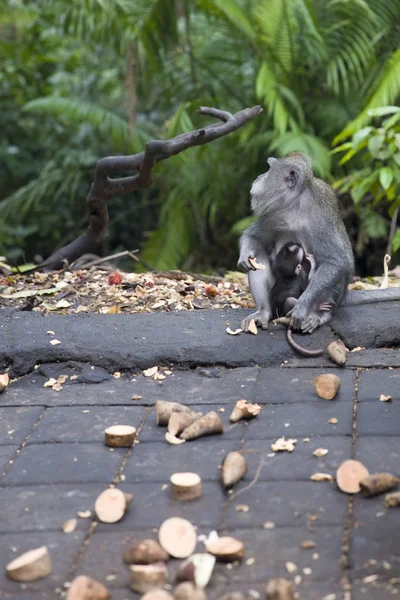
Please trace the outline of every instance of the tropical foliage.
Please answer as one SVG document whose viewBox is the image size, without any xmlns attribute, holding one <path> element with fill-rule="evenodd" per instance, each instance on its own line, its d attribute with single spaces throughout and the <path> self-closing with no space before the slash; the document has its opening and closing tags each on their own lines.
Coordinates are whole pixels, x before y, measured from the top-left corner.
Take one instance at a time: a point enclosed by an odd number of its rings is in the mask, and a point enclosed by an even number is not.
<svg viewBox="0 0 400 600">
<path fill-rule="evenodd" d="M 85 201 L 95 162 L 101 156 L 139 152 L 148 138 L 164 138 L 202 125 L 205 119 L 195 114 L 200 105 L 211 105 L 233 112 L 258 102 L 265 108 L 262 116 L 236 133 L 204 147 L 191 149 L 155 168 L 153 187 L 132 196 L 110 199 L 110 249 L 141 247 L 143 260 L 155 268 L 183 268 L 200 269 L 233 268 L 237 259 L 237 236 L 249 221 L 248 191 L 253 177 L 264 169 L 267 156 L 301 149 L 311 156 L 316 173 L 327 179 L 348 175 L 338 154 L 330 154 L 333 137 L 339 144 L 368 122 L 370 109 L 396 103 L 400 95 L 400 3 L 396 0 L 134 0 L 56 0 L 3 0 L 0 21 L 0 51 L 4 58 L 0 75 L 0 124 L 3 135 L 0 144 L 0 202 L 3 218 L 0 228 L 0 252 L 17 261 L 47 254 L 74 237 L 84 228 Z M 357 244 L 358 253 L 363 255 L 378 238 L 357 235 L 367 216 L 346 192 L 341 200 L 349 230 Z M 386 244 L 388 208 L 393 201 L 386 195 L 387 205 L 374 204 L 369 219 Z M 368 168 L 378 169 L 377 157 L 366 155 Z M 384 162 L 379 167 L 393 168 Z M 374 268 L 371 261 L 364 268 Z"/>
</svg>

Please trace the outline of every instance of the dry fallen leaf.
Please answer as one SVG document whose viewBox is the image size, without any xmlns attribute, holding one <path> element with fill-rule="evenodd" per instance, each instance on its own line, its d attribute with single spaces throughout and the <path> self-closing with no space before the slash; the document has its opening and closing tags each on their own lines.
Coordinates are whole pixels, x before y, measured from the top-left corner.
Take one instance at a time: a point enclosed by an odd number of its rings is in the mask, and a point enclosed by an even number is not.
<svg viewBox="0 0 400 600">
<path fill-rule="evenodd" d="M 334 480 L 333 476 L 331 474 L 323 473 L 315 473 L 309 478 L 313 481 L 319 481 L 317 482 L 324 481 L 328 481 L 330 482 Z"/>
<path fill-rule="evenodd" d="M 248 331 L 254 335 L 256 335 L 258 334 L 258 330 L 256 324 L 254 320 L 251 320 L 248 327 Z"/>
<path fill-rule="evenodd" d="M 280 437 L 275 443 L 271 444 L 271 448 L 273 452 L 277 452 L 282 451 L 292 452 L 295 448 L 295 444 L 297 443 L 297 439 L 289 439 L 285 440 L 285 437 Z"/>
<path fill-rule="evenodd" d="M 390 402 L 392 401 L 392 397 L 389 395 L 387 395 L 381 394 L 379 400 L 382 402 Z"/>
<path fill-rule="evenodd" d="M 321 448 L 317 448 L 313 453 L 313 455 L 319 458 L 324 456 L 329 452 L 327 449 Z"/>
<path fill-rule="evenodd" d="M 227 333 L 234 336 L 239 334 L 243 331 L 242 330 L 241 328 L 234 330 L 233 330 L 229 327 L 227 327 L 226 330 Z"/>
<path fill-rule="evenodd" d="M 149 368 L 143 371 L 143 375 L 146 377 L 151 377 L 155 375 L 158 371 L 158 366 L 154 366 L 154 367 Z"/>
</svg>

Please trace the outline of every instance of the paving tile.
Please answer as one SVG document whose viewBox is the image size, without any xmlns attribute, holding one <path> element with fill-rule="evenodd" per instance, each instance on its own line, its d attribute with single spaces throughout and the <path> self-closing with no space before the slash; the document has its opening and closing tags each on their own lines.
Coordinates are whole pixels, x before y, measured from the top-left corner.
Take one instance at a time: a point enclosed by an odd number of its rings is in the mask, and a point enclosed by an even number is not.
<svg viewBox="0 0 400 600">
<path fill-rule="evenodd" d="M 136 445 L 125 466 L 124 473 L 127 482 L 168 482 L 171 475 L 175 472 L 189 471 L 198 473 L 203 480 L 211 480 L 220 479 L 220 472 L 218 468 L 227 452 L 238 448 L 238 443 L 231 440 L 224 440 L 222 435 L 217 436 L 210 436 L 187 442 L 181 445 L 171 445 L 166 442 L 143 442 Z"/>
<path fill-rule="evenodd" d="M 52 560 L 53 568 L 52 573 L 47 577 L 28 584 L 22 584 L 8 580 L 3 567 L 0 571 L 0 590 L 4 593 L 9 592 L 15 594 L 18 600 L 22 599 L 22 593 L 34 592 L 42 590 L 53 591 L 53 597 L 58 598 L 54 590 L 65 582 L 77 551 L 84 538 L 84 532 L 78 531 L 67 535 L 61 532 L 29 532 L 0 535 L 0 555 L 2 559 L 2 564 L 6 564 L 26 551 L 42 546 L 47 546 Z M 33 595 L 31 600 L 36 600 Z"/>
<path fill-rule="evenodd" d="M 376 472 L 389 472 L 400 477 L 400 438 L 392 436 L 378 437 L 365 437 L 357 438 L 355 446 L 355 458 L 363 463 L 371 473 Z"/>
<path fill-rule="evenodd" d="M 357 408 L 357 436 L 367 435 L 372 436 L 395 435 L 399 436 L 399 445 L 400 443 L 400 401 L 382 402 L 376 400 L 372 402 L 359 402 Z"/>
<path fill-rule="evenodd" d="M 248 431 L 245 440 L 254 439 L 276 438 L 281 436 L 290 437 L 310 437 L 316 435 L 352 435 L 353 405 L 350 399 L 342 399 L 333 402 L 317 399 L 313 403 L 305 402 L 294 405 L 290 404 L 281 405 L 271 404 L 264 405 L 259 415 L 255 418 L 248 421 Z M 337 424 L 331 424 L 328 420 L 334 417 L 338 419 Z"/>
<path fill-rule="evenodd" d="M 326 527 L 315 530 L 313 537 L 317 543 L 318 560 L 313 560 L 313 551 L 305 550 L 300 547 L 300 542 L 308 538 L 309 534 L 306 527 L 287 528 L 267 530 L 260 529 L 256 530 L 241 529 L 224 531 L 224 534 L 229 535 L 241 540 L 245 546 L 245 557 L 241 565 L 229 571 L 225 565 L 217 564 L 213 575 L 214 581 L 222 584 L 227 581 L 234 583 L 241 582 L 248 584 L 267 581 L 271 577 L 287 577 L 288 575 L 285 565 L 287 561 L 293 562 L 297 567 L 305 582 L 319 581 L 332 582 L 339 581 L 341 576 L 340 562 L 342 542 L 342 528 L 336 527 Z M 305 568 L 312 568 L 312 574 L 306 575 L 301 571 Z M 247 558 L 255 558 L 255 562 L 252 566 L 246 564 Z"/>
<path fill-rule="evenodd" d="M 336 487 L 329 483 L 325 482 L 318 483 L 310 481 L 304 482 L 297 481 L 293 482 L 282 481 L 278 482 L 268 482 L 260 481 L 250 489 L 244 492 L 230 502 L 225 523 L 228 528 L 236 528 L 243 527 L 255 529 L 262 527 L 265 522 L 273 522 L 276 527 L 283 526 L 300 526 L 307 524 L 311 527 L 318 527 L 322 525 L 344 525 L 347 517 L 348 498 L 339 492 Z M 250 508 L 248 512 L 237 511 L 236 506 L 246 505 Z M 311 517 L 319 516 L 317 521 L 310 520 Z"/>
<path fill-rule="evenodd" d="M 272 456 L 271 444 L 272 440 L 252 440 L 246 441 L 243 451 L 248 463 L 248 470 L 240 485 L 247 485 L 255 476 L 257 468 L 260 462 L 260 455 L 264 454 L 264 461 L 259 480 L 310 480 L 311 475 L 316 472 L 324 472 L 334 475 L 339 464 L 344 460 L 351 457 L 351 438 L 342 436 L 334 437 L 312 437 L 307 444 L 299 437 L 293 453 L 279 452 Z M 318 448 L 328 449 L 328 454 L 320 458 L 316 458 L 312 453 Z M 317 486 L 324 482 L 310 482 Z"/>
<path fill-rule="evenodd" d="M 3 506 L 7 506 L 7 511 L 0 511 L 0 533 L 5 533 L 50 530 L 59 530 L 63 522 L 76 516 L 77 511 L 93 510 L 95 500 L 105 486 L 101 484 L 83 485 L 71 485 L 59 484 L 48 486 L 37 486 L 0 488 L 0 498 Z M 86 531 L 90 525 L 92 519 L 82 519 L 78 518 L 77 531 Z"/>
<path fill-rule="evenodd" d="M 343 593 L 341 587 L 340 582 L 302 582 L 298 585 L 294 587 L 301 600 L 324 600 L 328 595 L 336 594 L 335 599 L 332 595 L 328 600 L 343 600 Z M 258 592 L 260 600 L 264 600 L 267 581 L 260 583 L 256 582 L 251 584 L 235 583 L 228 583 L 223 586 L 219 587 L 212 586 L 207 588 L 207 592 L 208 600 L 219 600 L 223 594 L 230 592 L 241 592 L 247 600 L 251 600 L 255 598 L 254 592 Z M 286 573 L 285 578 L 290 580 L 294 577 Z"/>
<path fill-rule="evenodd" d="M 125 449 L 114 449 L 113 452 L 102 444 L 41 444 L 37 445 L 27 445 L 22 451 L 8 472 L 3 483 L 7 485 L 23 485 L 27 484 L 87 482 L 87 483 L 100 482 L 109 483 L 117 473 L 125 453 Z"/>
<path fill-rule="evenodd" d="M 18 446 L 1 446 L 0 449 L 0 478 L 3 473 L 8 466 L 10 461 L 13 459 L 16 454 L 18 450 Z"/>
<path fill-rule="evenodd" d="M 244 437 L 246 429 L 246 425 L 244 421 L 236 423 L 229 423 L 229 417 L 232 411 L 231 407 L 224 408 L 224 412 L 220 412 L 221 405 L 203 404 L 190 406 L 196 412 L 201 412 L 205 414 L 210 411 L 216 411 L 220 417 L 224 427 L 223 439 L 236 440 L 238 445 Z M 138 438 L 142 441 L 159 441 L 164 440 L 165 433 L 167 428 L 158 426 L 156 420 L 156 413 L 154 408 L 148 415 Z"/>
<path fill-rule="evenodd" d="M 132 425 L 138 429 L 145 412 L 144 407 L 128 406 L 90 406 L 49 408 L 30 439 L 28 444 L 44 442 L 102 442 L 104 438 L 104 430 L 111 425 Z"/>
<path fill-rule="evenodd" d="M 320 401 L 314 390 L 313 382 L 315 377 L 321 373 L 321 369 L 301 368 L 295 369 L 263 368 L 258 379 L 255 400 L 260 403 L 287 403 L 312 402 Z M 337 369 L 333 368 L 332 372 L 340 375 L 342 385 L 340 391 L 336 397 L 335 402 L 342 400 L 352 404 L 354 396 L 354 373 L 349 370 L 342 370 L 338 374 Z M 330 372 L 330 370 L 325 370 L 325 372 Z"/>
<path fill-rule="evenodd" d="M 393 600 L 400 597 L 400 583 L 390 583 L 390 581 L 380 581 L 378 580 L 369 584 L 368 583 L 356 582 L 352 584 L 352 594 L 351 596 L 352 600 Z"/>
<path fill-rule="evenodd" d="M 376 370 L 372 369 L 361 372 L 358 391 L 358 399 L 360 402 L 367 401 L 379 401 L 380 394 L 391 395 L 394 401 L 400 401 L 400 369 L 384 370 Z M 398 350 L 398 356 L 399 358 L 400 353 Z M 400 363 L 400 357 L 399 359 L 398 366 Z"/>
<path fill-rule="evenodd" d="M 25 438 L 31 431 L 33 426 L 37 421 L 43 410 L 42 408 L 38 407 L 29 408 L 25 407 L 20 407 L 16 408 L 12 407 L 0 407 L 0 445 L 9 444 L 16 445 L 21 445 Z"/>
</svg>

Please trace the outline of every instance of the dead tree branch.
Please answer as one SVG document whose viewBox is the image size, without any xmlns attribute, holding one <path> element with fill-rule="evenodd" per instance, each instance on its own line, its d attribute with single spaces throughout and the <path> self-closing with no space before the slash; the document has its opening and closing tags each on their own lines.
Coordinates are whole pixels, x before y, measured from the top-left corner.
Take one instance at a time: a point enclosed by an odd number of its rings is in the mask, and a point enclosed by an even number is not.
<svg viewBox="0 0 400 600">
<path fill-rule="evenodd" d="M 87 198 L 87 206 L 89 225 L 85 233 L 67 245 L 59 249 L 35 269 L 59 269 L 71 263 L 84 254 L 95 252 L 108 235 L 108 210 L 106 201 L 109 196 L 124 193 L 132 192 L 139 188 L 149 187 L 152 177 L 152 169 L 157 163 L 192 147 L 205 144 L 233 132 L 260 114 L 263 110 L 259 105 L 239 111 L 234 114 L 214 108 L 200 107 L 199 114 L 206 115 L 219 119 L 221 123 L 215 123 L 198 130 L 181 134 L 169 140 L 164 141 L 158 140 L 149 141 L 146 146 L 145 151 L 138 154 L 126 156 L 106 157 L 99 160 L 96 165 L 94 179 Z M 127 172 L 137 170 L 138 174 L 120 178 L 110 178 L 109 175 L 119 172 Z"/>
</svg>

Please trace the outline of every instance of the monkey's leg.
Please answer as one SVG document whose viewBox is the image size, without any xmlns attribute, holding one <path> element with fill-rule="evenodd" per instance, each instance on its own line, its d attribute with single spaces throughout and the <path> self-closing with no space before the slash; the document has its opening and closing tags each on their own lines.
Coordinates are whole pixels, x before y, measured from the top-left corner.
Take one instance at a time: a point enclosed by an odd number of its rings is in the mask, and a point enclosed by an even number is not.
<svg viewBox="0 0 400 600">
<path fill-rule="evenodd" d="M 257 269 L 248 272 L 250 290 L 256 304 L 256 312 L 251 314 L 243 320 L 241 326 L 244 331 L 248 331 L 249 324 L 252 320 L 263 329 L 268 329 L 268 324 L 272 317 L 272 311 L 270 297 L 270 291 L 274 283 L 274 279 L 267 254 L 264 251 L 257 254 L 257 261 L 262 263 L 266 266 L 266 270 Z"/>
<path fill-rule="evenodd" d="M 289 297 L 285 299 L 283 306 L 283 311 L 284 315 L 287 315 L 294 307 L 298 300 L 297 298 L 293 297 Z"/>
</svg>

